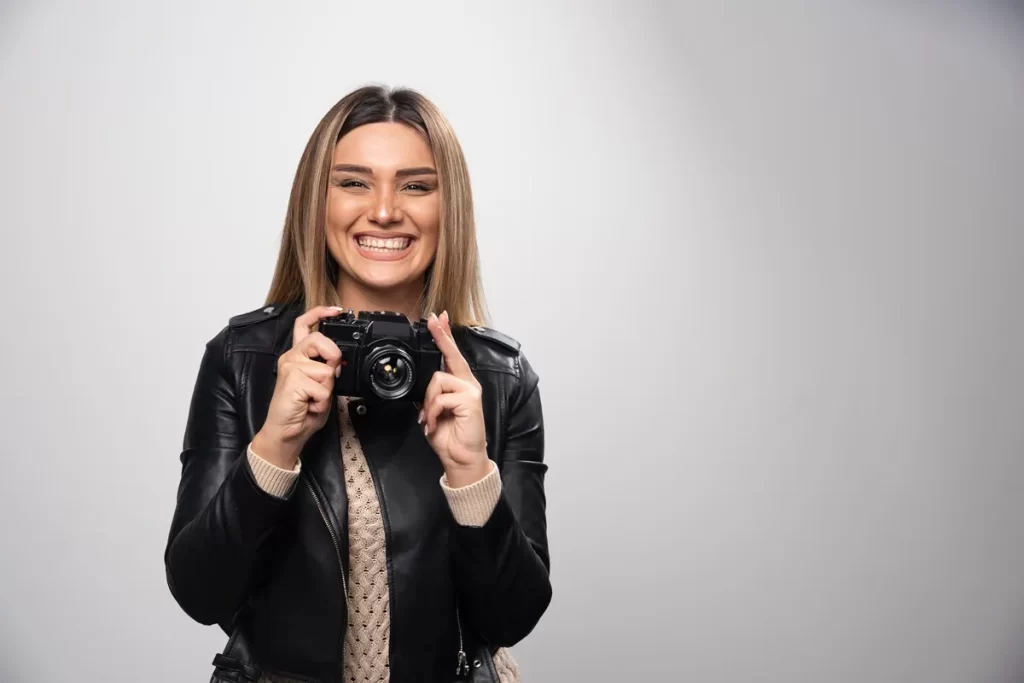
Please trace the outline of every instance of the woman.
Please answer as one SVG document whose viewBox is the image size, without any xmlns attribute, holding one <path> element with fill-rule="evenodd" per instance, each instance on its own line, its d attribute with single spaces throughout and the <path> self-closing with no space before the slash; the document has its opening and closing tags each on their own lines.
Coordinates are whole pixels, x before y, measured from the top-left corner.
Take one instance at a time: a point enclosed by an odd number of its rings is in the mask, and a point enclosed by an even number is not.
<svg viewBox="0 0 1024 683">
<path fill-rule="evenodd" d="M 214 680 L 285 681 L 518 681 L 518 668 L 506 649 L 530 634 L 551 600 L 545 510 L 542 412 L 536 375 L 514 340 L 485 327 L 469 179 L 462 151 L 447 121 L 430 101 L 413 91 L 366 87 L 345 96 L 321 120 L 305 148 L 293 184 L 276 271 L 265 306 L 234 318 L 208 344 L 198 373 L 184 438 L 179 493 L 165 554 L 168 586 L 183 610 L 200 624 L 218 624 L 230 637 L 224 653 L 216 656 Z M 336 394 L 334 381 L 349 368 L 338 344 L 319 330 L 319 322 L 342 311 L 397 311 L 413 321 L 424 319 L 445 365 L 432 375 L 421 403 Z"/>
</svg>

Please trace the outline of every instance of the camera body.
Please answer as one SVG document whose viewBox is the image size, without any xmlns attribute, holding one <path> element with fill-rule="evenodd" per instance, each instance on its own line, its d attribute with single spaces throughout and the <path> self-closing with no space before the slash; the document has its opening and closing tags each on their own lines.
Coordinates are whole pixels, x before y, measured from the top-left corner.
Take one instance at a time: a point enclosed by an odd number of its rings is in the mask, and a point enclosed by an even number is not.
<svg viewBox="0 0 1024 683">
<path fill-rule="evenodd" d="M 404 315 L 390 311 L 354 313 L 351 311 L 320 321 L 319 331 L 334 342 L 342 352 L 341 371 L 334 384 L 336 395 L 361 398 L 376 402 L 397 401 L 422 401 L 427 387 L 434 373 L 442 368 L 442 356 L 424 320 L 412 322 Z"/>
</svg>

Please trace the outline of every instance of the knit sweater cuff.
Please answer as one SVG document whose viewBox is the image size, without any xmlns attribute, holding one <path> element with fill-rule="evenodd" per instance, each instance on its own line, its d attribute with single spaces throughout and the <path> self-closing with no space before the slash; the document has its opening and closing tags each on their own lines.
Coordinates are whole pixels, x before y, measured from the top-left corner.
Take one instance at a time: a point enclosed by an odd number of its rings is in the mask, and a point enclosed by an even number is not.
<svg viewBox="0 0 1024 683">
<path fill-rule="evenodd" d="M 299 474 L 301 470 L 301 461 L 296 463 L 294 470 L 287 470 L 279 467 L 263 459 L 255 453 L 250 445 L 247 449 L 247 455 L 250 467 L 257 483 L 264 491 L 278 498 L 286 498 Z"/>
<path fill-rule="evenodd" d="M 500 498 L 502 487 L 499 471 L 495 463 L 491 460 L 491 471 L 481 480 L 468 486 L 453 488 L 448 486 L 446 476 L 442 475 L 440 483 L 456 522 L 462 526 L 473 527 L 483 527 L 490 517 Z"/>
</svg>

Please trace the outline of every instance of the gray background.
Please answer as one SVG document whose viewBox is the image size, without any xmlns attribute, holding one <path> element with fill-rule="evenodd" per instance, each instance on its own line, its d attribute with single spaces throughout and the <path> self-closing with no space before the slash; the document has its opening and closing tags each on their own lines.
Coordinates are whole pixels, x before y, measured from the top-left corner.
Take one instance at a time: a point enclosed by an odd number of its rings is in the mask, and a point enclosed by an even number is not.
<svg viewBox="0 0 1024 683">
<path fill-rule="evenodd" d="M 520 339 L 542 377 L 547 424 L 554 603 L 538 629 L 515 650 L 527 681 L 677 680 L 711 682 L 973 683 L 1024 679 L 1024 360 L 1024 272 L 1024 68 L 1022 14 L 944 3 L 578 3 L 105 2 L 4 4 L 0 17 L 0 196 L 4 238 L 0 266 L 3 289 L 0 676 L 5 681 L 203 681 L 224 635 L 189 621 L 165 589 L 161 556 L 178 483 L 178 449 L 202 346 L 233 314 L 259 307 L 270 278 L 290 183 L 302 146 L 319 117 L 338 97 L 364 82 L 411 85 L 433 97 L 451 119 L 467 151 L 477 200 L 485 280 L 497 327 Z"/>
</svg>

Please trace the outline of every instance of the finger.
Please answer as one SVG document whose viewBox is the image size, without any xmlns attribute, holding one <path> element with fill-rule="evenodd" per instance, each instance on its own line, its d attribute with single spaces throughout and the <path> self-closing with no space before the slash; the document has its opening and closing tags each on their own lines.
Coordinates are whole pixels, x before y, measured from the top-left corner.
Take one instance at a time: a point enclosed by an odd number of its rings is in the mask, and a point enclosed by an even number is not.
<svg viewBox="0 0 1024 683">
<path fill-rule="evenodd" d="M 472 381 L 468 381 L 449 373 L 442 371 L 436 371 L 433 376 L 431 382 L 436 382 L 440 390 L 440 393 L 450 393 L 469 392 L 472 394 L 476 393 L 476 384 Z"/>
<path fill-rule="evenodd" d="M 419 423 L 424 423 L 424 420 L 426 408 L 430 406 L 436 396 L 442 393 L 441 379 L 440 375 L 447 374 L 441 371 L 436 371 L 432 377 L 425 391 L 424 398 L 418 418 Z"/>
<path fill-rule="evenodd" d="M 322 415 L 331 409 L 333 392 L 330 387 L 324 386 L 323 384 L 314 382 L 315 386 L 309 385 L 310 395 L 310 400 L 307 405 L 307 413 L 318 415 Z"/>
<path fill-rule="evenodd" d="M 446 393 L 438 395 L 425 410 L 425 422 L 427 427 L 428 433 L 433 433 L 436 429 L 437 421 L 446 410 L 451 412 L 456 417 L 468 415 L 467 403 L 471 400 L 466 393 Z"/>
<path fill-rule="evenodd" d="M 312 400 L 307 403 L 307 414 L 321 416 L 328 412 L 331 408 L 331 404 L 330 393 L 328 397 L 323 399 L 314 401 Z"/>
<path fill-rule="evenodd" d="M 300 341 L 298 345 L 289 350 L 278 359 L 278 374 L 284 374 L 288 366 L 302 364 L 307 361 L 323 361 L 316 363 L 324 366 L 337 377 L 343 354 L 337 344 L 319 332 L 315 332 Z"/>
<path fill-rule="evenodd" d="M 425 391 L 424 398 L 418 418 L 419 422 L 424 423 L 425 411 L 435 398 L 446 391 L 453 392 L 461 389 L 465 389 L 461 381 L 448 373 L 443 371 L 436 371 L 433 375 Z"/>
<path fill-rule="evenodd" d="M 435 371 L 426 389 L 423 404 L 425 406 L 436 396 L 442 393 L 448 393 L 466 391 L 472 391 L 476 388 L 474 384 L 444 371 Z"/>
<path fill-rule="evenodd" d="M 438 348 L 443 355 L 447 371 L 456 376 L 466 380 L 473 379 L 472 371 L 456 345 L 454 339 L 445 329 L 439 318 L 434 313 L 428 320 L 428 329 L 431 333 Z"/>
<path fill-rule="evenodd" d="M 433 404 L 447 396 L 459 396 L 461 402 L 467 404 L 472 401 L 479 400 L 480 393 L 476 386 L 450 374 L 441 371 L 435 373 L 428 386 L 423 409 L 424 422 L 429 432 L 433 432 L 436 427 L 436 412 L 433 419 L 430 418 Z"/>
<path fill-rule="evenodd" d="M 442 324 L 442 328 L 447 336 L 452 340 L 452 344 L 459 356 L 463 358 L 457 346 L 454 342 L 454 337 L 450 323 L 449 315 L 446 310 L 438 317 L 438 321 Z M 469 366 L 468 362 L 465 362 L 467 376 L 462 378 L 475 384 L 479 385 Z"/>
<path fill-rule="evenodd" d="M 293 328 L 292 346 L 294 346 L 312 332 L 312 327 L 322 319 L 335 316 L 343 312 L 343 308 L 332 306 L 319 306 L 311 309 L 296 318 Z"/>
<path fill-rule="evenodd" d="M 335 378 L 334 370 L 325 364 L 319 362 L 306 359 L 299 359 L 301 360 L 292 361 L 285 363 L 281 370 L 281 374 L 286 377 L 293 373 L 300 373 L 305 375 L 324 386 L 331 387 Z"/>
<path fill-rule="evenodd" d="M 335 342 L 319 332 L 312 332 L 308 336 L 301 340 L 296 349 L 301 352 L 304 357 L 312 359 L 318 357 L 322 359 L 324 363 L 333 369 L 339 365 L 342 356 L 342 352 Z"/>
<path fill-rule="evenodd" d="M 288 387 L 297 402 L 314 403 L 314 408 L 322 409 L 324 405 L 330 402 L 331 395 L 331 391 L 320 383 L 308 376 L 302 373 L 294 373 L 288 377 L 289 383 Z"/>
</svg>

